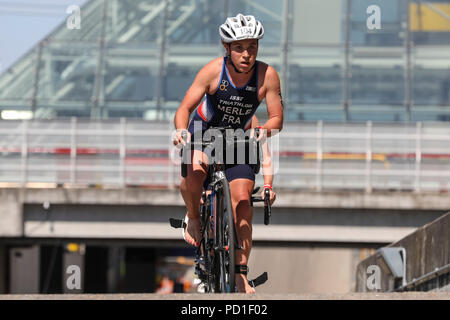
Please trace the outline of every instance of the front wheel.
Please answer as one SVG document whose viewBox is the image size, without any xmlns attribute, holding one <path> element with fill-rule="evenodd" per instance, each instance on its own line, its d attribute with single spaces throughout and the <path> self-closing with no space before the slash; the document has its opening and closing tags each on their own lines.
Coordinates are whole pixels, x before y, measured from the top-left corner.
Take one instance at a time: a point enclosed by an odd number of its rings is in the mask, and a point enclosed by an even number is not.
<svg viewBox="0 0 450 320">
<path fill-rule="evenodd" d="M 215 194 L 214 204 L 214 214 L 215 244 L 214 268 L 215 280 L 215 292 L 229 293 L 236 292 L 235 283 L 235 227 L 228 182 L 226 180 Z"/>
<path fill-rule="evenodd" d="M 225 219 L 224 228 L 224 241 L 226 250 L 225 251 L 225 260 L 227 283 L 228 285 L 227 292 L 236 292 L 235 281 L 235 251 L 236 247 L 235 230 L 235 225 L 233 211 L 231 201 L 231 195 L 229 186 L 228 181 L 225 181 L 224 186 L 224 200 L 225 208 L 224 221 Z"/>
</svg>

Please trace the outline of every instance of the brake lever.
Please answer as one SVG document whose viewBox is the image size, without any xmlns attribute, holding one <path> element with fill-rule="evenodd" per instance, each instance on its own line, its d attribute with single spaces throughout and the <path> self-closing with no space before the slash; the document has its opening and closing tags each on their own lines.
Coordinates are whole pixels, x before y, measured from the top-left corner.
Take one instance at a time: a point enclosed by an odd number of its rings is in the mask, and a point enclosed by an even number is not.
<svg viewBox="0 0 450 320">
<path fill-rule="evenodd" d="M 270 194 L 270 190 L 269 189 L 265 189 L 264 192 L 264 224 L 267 225 L 268 225 L 270 220 L 271 214 Z"/>
<path fill-rule="evenodd" d="M 184 132 L 182 132 L 182 137 L 186 144 L 183 145 L 181 151 L 180 150 L 180 155 L 182 159 L 181 166 L 181 173 L 182 177 L 186 178 L 187 176 L 187 162 L 188 156 L 186 151 L 185 150 L 187 143 L 187 134 L 184 130 Z"/>
</svg>

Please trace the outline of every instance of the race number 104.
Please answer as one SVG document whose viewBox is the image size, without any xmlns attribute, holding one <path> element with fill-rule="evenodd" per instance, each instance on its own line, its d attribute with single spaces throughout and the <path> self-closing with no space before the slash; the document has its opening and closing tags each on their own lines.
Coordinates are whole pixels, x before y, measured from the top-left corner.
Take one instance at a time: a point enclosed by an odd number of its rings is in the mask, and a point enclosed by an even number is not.
<svg viewBox="0 0 450 320">
<path fill-rule="evenodd" d="M 229 314 L 238 315 L 236 314 L 247 315 L 267 315 L 267 305 L 228 305 L 228 303 L 225 307 L 225 312 L 227 315 Z"/>
</svg>

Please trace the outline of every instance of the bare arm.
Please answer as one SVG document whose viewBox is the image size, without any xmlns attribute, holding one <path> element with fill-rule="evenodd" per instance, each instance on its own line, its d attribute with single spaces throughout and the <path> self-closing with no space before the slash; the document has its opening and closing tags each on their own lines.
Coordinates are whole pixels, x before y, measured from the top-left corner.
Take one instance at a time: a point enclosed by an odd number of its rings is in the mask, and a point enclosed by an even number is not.
<svg viewBox="0 0 450 320">
<path fill-rule="evenodd" d="M 266 92 L 265 97 L 267 106 L 268 116 L 268 120 L 262 127 L 267 130 L 267 134 L 269 137 L 273 134 L 275 134 L 282 130 L 283 126 L 283 108 L 281 94 L 280 82 L 279 77 L 277 73 L 273 67 L 268 66 L 265 76 L 265 80 Z"/>
<path fill-rule="evenodd" d="M 273 166 L 271 158 L 270 149 L 269 150 L 267 139 L 263 139 L 262 141 L 261 147 L 263 154 L 263 159 L 262 166 L 263 172 L 264 185 L 268 184 L 272 187 L 274 177 L 273 170 Z M 252 128 L 257 128 L 260 124 L 258 118 L 255 116 L 253 116 L 252 121 Z M 271 203 L 272 205 L 276 198 L 276 193 L 272 190 L 270 190 L 270 198 Z M 264 198 L 264 187 L 261 193 L 261 197 Z"/>
<path fill-rule="evenodd" d="M 273 181 L 273 168 L 272 164 L 270 151 L 268 145 L 267 139 L 263 139 L 261 142 L 261 147 L 263 154 L 263 160 L 262 165 L 264 181 L 264 184 L 268 184 L 272 185 Z M 257 128 L 260 124 L 258 118 L 255 116 L 253 116 L 252 121 L 252 128 Z"/>
<path fill-rule="evenodd" d="M 198 73 L 192 84 L 186 93 L 184 98 L 181 103 L 175 115 L 174 120 L 174 124 L 176 129 L 187 129 L 190 115 L 195 109 L 198 105 L 205 94 L 209 90 L 209 86 L 212 80 L 215 76 L 215 63 L 216 62 L 212 61 L 202 68 Z"/>
</svg>

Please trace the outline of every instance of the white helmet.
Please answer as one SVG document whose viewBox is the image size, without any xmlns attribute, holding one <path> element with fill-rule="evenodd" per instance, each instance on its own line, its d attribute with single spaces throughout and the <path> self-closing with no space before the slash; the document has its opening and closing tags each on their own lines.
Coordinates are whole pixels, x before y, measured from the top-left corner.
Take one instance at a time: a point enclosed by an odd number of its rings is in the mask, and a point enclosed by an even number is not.
<svg viewBox="0 0 450 320">
<path fill-rule="evenodd" d="M 257 21 L 254 16 L 250 15 L 244 16 L 243 14 L 239 14 L 235 17 L 228 17 L 225 22 L 225 23 L 220 26 L 219 32 L 224 43 L 229 43 L 235 41 L 247 39 L 259 39 L 263 38 L 264 34 L 264 29 L 261 22 Z"/>
</svg>

